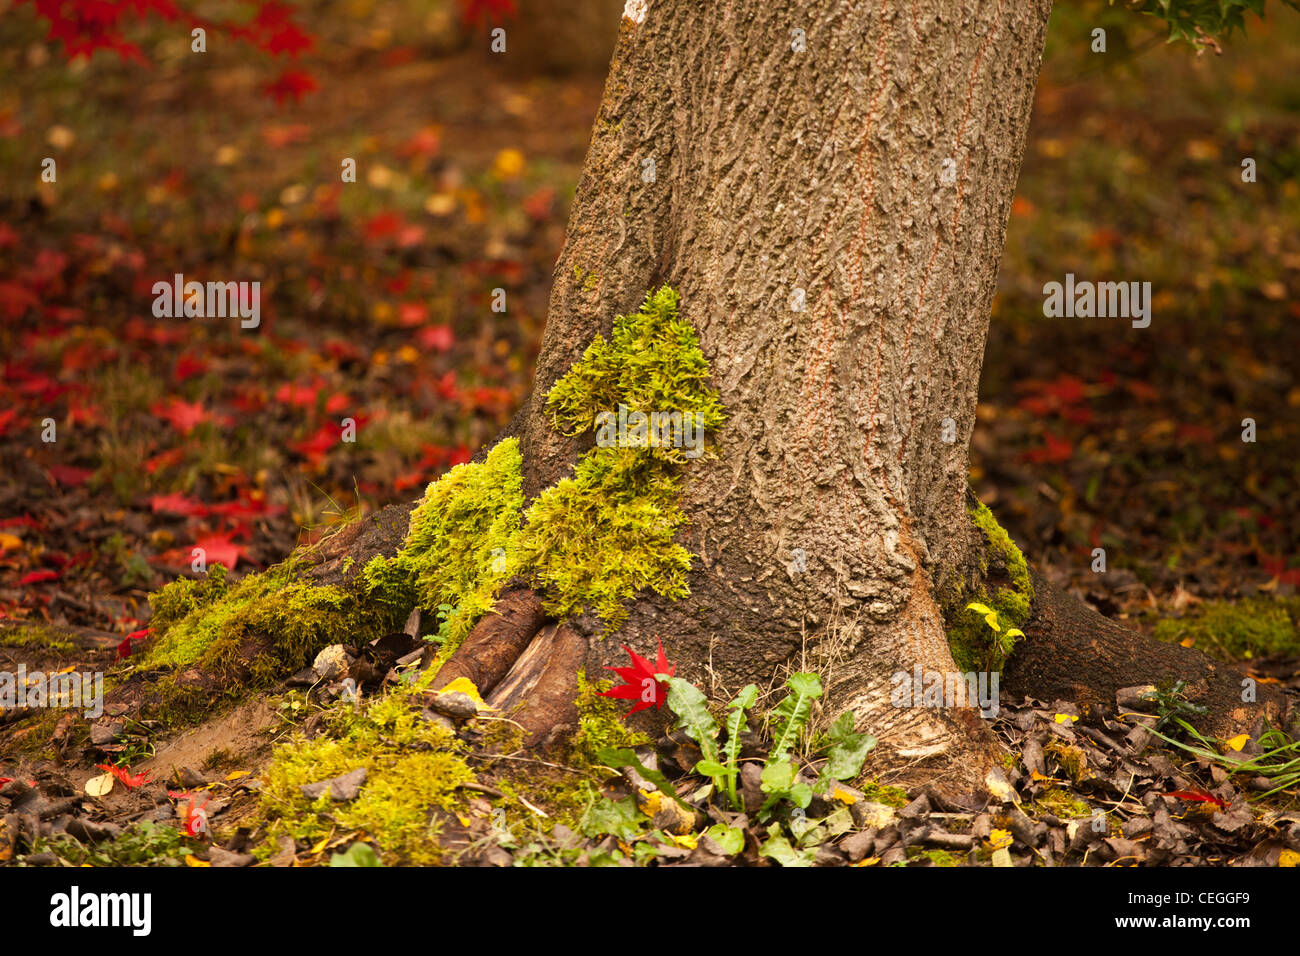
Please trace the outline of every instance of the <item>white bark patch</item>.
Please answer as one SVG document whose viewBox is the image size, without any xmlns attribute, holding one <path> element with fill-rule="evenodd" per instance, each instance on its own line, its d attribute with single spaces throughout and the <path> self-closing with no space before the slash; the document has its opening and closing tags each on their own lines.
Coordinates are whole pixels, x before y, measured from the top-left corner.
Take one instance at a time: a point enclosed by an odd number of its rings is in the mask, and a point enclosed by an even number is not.
<svg viewBox="0 0 1300 956">
<path fill-rule="evenodd" d="M 648 0 L 626 0 L 623 16 L 631 20 L 637 24 L 641 24 L 644 20 L 647 12 Z"/>
</svg>

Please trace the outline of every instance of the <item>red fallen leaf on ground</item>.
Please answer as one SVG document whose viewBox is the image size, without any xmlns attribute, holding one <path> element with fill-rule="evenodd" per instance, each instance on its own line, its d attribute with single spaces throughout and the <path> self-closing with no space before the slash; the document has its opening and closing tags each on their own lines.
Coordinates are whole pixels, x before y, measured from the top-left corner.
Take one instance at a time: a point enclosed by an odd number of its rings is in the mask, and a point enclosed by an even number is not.
<svg viewBox="0 0 1300 956">
<path fill-rule="evenodd" d="M 280 386 L 275 393 L 275 400 L 280 403 L 305 408 L 315 407 L 318 394 L 323 385 L 322 381 L 318 380 L 312 383 L 291 383 Z"/>
<path fill-rule="evenodd" d="M 321 425 L 315 433 L 306 439 L 291 444 L 291 448 L 304 456 L 313 467 L 320 466 L 328 452 L 336 448 L 341 442 L 341 427 L 332 421 Z"/>
<path fill-rule="evenodd" d="M 399 213 L 389 211 L 377 214 L 366 221 L 364 228 L 366 239 L 382 239 L 396 234 L 405 224 Z"/>
<path fill-rule="evenodd" d="M 262 128 L 261 134 L 267 145 L 273 148 L 279 148 L 305 141 L 310 137 L 311 129 L 307 124 L 298 123 L 281 126 L 275 125 L 269 125 Z"/>
<path fill-rule="evenodd" d="M 0 248 L 6 248 L 19 242 L 19 234 L 12 229 L 5 223 L 0 223 Z"/>
<path fill-rule="evenodd" d="M 0 520 L 0 528 L 13 527 L 29 527 L 38 530 L 43 530 L 44 524 L 29 514 L 24 515 L 7 518 Z"/>
<path fill-rule="evenodd" d="M 122 659 L 131 655 L 132 652 L 131 647 L 133 641 L 142 641 L 152 634 L 152 629 L 147 627 L 135 631 L 127 635 L 122 642 L 117 645 L 116 650 L 116 659 Z"/>
<path fill-rule="evenodd" d="M 35 308 L 40 304 L 40 299 L 33 291 L 14 281 L 2 281 L 0 285 L 0 312 L 6 319 L 16 320 L 22 317 L 29 309 Z"/>
<path fill-rule="evenodd" d="M 187 805 L 182 810 L 181 816 L 183 828 L 188 835 L 196 838 L 206 835 L 208 828 L 207 814 L 205 808 L 210 800 L 210 795 L 204 793 L 202 803 L 196 803 L 196 795 L 190 793 Z"/>
<path fill-rule="evenodd" d="M 1182 800 L 1213 803 L 1221 810 L 1225 809 L 1229 806 L 1228 802 L 1200 788 L 1192 788 L 1185 790 L 1178 790 L 1161 794 L 1174 797 Z"/>
<path fill-rule="evenodd" d="M 416 333 L 415 338 L 419 345 L 428 350 L 443 352 L 450 350 L 454 343 L 454 337 L 451 327 L 447 325 L 426 326 Z"/>
<path fill-rule="evenodd" d="M 98 764 L 96 767 L 112 775 L 122 782 L 128 789 L 136 787 L 148 782 L 151 776 L 150 772 L 146 771 L 136 775 L 131 775 L 128 769 L 108 764 Z"/>
<path fill-rule="evenodd" d="M 209 513 L 208 507 L 201 502 L 187 497 L 180 493 L 173 493 L 166 495 L 155 495 L 150 498 L 151 509 L 153 513 L 165 513 L 176 514 L 188 517 L 202 517 Z"/>
<path fill-rule="evenodd" d="M 440 151 L 441 143 L 441 129 L 437 126 L 426 126 L 421 129 L 399 149 L 399 155 L 408 158 L 415 155 L 434 157 Z"/>
<path fill-rule="evenodd" d="M 474 26 L 486 22 L 499 23 L 502 19 L 515 16 L 516 10 L 514 0 L 459 0 L 463 23 L 467 26 Z"/>
<path fill-rule="evenodd" d="M 173 399 L 169 402 L 156 402 L 151 408 L 152 414 L 168 422 L 183 435 L 189 435 L 198 424 L 211 420 L 211 414 L 199 403 L 189 403 L 179 399 Z"/>
<path fill-rule="evenodd" d="M 192 556 L 193 547 L 203 549 L 205 562 L 209 566 L 215 563 L 220 563 L 229 570 L 235 569 L 239 558 L 249 559 L 246 550 L 241 546 L 232 541 L 229 534 L 210 534 L 195 541 L 189 552 Z"/>
<path fill-rule="evenodd" d="M 162 469 L 179 463 L 184 458 L 184 448 L 174 448 L 161 453 L 149 459 L 145 464 L 146 471 L 151 475 Z"/>
<path fill-rule="evenodd" d="M 78 487 L 84 484 L 94 474 L 92 470 L 73 466 L 61 465 L 52 465 L 46 469 L 56 483 L 63 487 Z"/>
<path fill-rule="evenodd" d="M 285 70 L 276 80 L 265 87 L 265 93 L 274 98 L 279 106 L 284 106 L 286 101 L 291 99 L 295 103 L 300 102 L 303 96 L 318 89 L 318 85 L 312 76 L 308 72 L 297 70 Z"/>
<path fill-rule="evenodd" d="M 551 213 L 555 198 L 555 190 L 550 187 L 541 187 L 523 200 L 522 206 L 526 214 L 536 221 L 544 221 Z"/>
<path fill-rule="evenodd" d="M 421 325 L 428 320 L 429 312 L 427 305 L 422 302 L 415 301 L 401 303 L 397 310 L 397 324 L 402 327 L 413 327 Z"/>
<path fill-rule="evenodd" d="M 1030 450 L 1021 454 L 1024 460 L 1037 463 L 1058 464 L 1067 462 L 1072 458 L 1073 448 L 1071 441 L 1059 438 L 1050 432 L 1043 432 L 1044 448 Z"/>
<path fill-rule="evenodd" d="M 18 412 L 14 409 L 0 411 L 0 436 L 3 436 L 10 426 L 17 420 Z"/>
<path fill-rule="evenodd" d="M 22 577 L 19 581 L 19 585 L 27 585 L 57 580 L 59 577 L 59 573 L 52 570 L 44 569 L 30 572 Z"/>
<path fill-rule="evenodd" d="M 655 675 L 660 673 L 672 676 L 675 672 L 675 664 L 668 663 L 660 639 L 655 665 L 626 646 L 621 645 L 633 661 L 632 666 L 623 668 L 607 667 L 623 678 L 624 683 L 606 691 L 600 692 L 600 696 L 637 701 L 625 717 L 649 708 L 652 702 L 657 709 L 662 707 L 668 690 L 668 682 L 656 680 Z"/>
<path fill-rule="evenodd" d="M 174 380 L 179 384 L 194 376 L 204 374 L 209 366 L 207 361 L 187 354 L 182 356 L 178 359 L 173 372 Z"/>
</svg>

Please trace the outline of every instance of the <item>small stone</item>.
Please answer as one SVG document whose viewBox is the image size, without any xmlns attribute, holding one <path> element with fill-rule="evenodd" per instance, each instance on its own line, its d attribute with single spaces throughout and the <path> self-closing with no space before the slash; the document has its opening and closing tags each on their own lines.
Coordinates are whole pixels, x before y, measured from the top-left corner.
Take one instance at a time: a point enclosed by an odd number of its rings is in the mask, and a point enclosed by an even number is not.
<svg viewBox="0 0 1300 956">
<path fill-rule="evenodd" d="M 431 709 L 450 717 L 462 720 L 475 716 L 478 711 L 477 705 L 473 699 L 463 692 L 453 692 L 438 695 L 430 704 Z"/>
<path fill-rule="evenodd" d="M 367 768 L 361 767 L 348 773 L 326 780 L 300 786 L 301 792 L 310 799 L 314 800 L 328 791 L 332 800 L 339 802 L 349 801 L 356 798 L 367 777 Z"/>
<path fill-rule="evenodd" d="M 249 854 L 235 853 L 217 846 L 213 846 L 208 849 L 210 863 L 214 867 L 244 867 L 255 863 L 255 857 Z"/>
<path fill-rule="evenodd" d="M 203 776 L 189 766 L 174 769 L 170 780 L 180 789 L 197 789 L 205 786 L 207 782 Z"/>
<path fill-rule="evenodd" d="M 117 736 L 124 730 L 124 723 L 113 721 L 102 721 L 91 725 L 90 730 L 90 739 L 92 744 L 97 746 L 112 743 Z"/>
<path fill-rule="evenodd" d="M 332 680 L 342 675 L 349 665 L 349 660 L 342 644 L 334 644 L 323 649 L 316 657 L 313 663 L 312 668 L 317 678 L 323 680 Z"/>
</svg>

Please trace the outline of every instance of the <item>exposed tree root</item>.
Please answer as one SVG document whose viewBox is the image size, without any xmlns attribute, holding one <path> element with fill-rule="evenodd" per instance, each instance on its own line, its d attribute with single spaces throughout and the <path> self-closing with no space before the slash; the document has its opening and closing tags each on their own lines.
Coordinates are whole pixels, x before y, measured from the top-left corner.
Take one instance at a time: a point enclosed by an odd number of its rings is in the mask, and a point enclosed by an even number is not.
<svg viewBox="0 0 1300 956">
<path fill-rule="evenodd" d="M 1035 599 L 1032 616 L 1002 678 L 1002 690 L 1014 696 L 1030 696 L 1048 702 L 1061 698 L 1080 704 L 1115 708 L 1115 694 L 1120 688 L 1157 683 L 1163 679 L 1184 680 L 1186 698 L 1210 709 L 1197 728 L 1204 732 L 1226 737 L 1256 730 L 1263 718 L 1275 727 L 1282 727 L 1288 702 L 1277 690 L 1264 684 L 1255 686 L 1256 701 L 1242 701 L 1244 673 L 1212 660 L 1197 650 L 1154 640 L 1111 621 L 1034 572 Z"/>
</svg>

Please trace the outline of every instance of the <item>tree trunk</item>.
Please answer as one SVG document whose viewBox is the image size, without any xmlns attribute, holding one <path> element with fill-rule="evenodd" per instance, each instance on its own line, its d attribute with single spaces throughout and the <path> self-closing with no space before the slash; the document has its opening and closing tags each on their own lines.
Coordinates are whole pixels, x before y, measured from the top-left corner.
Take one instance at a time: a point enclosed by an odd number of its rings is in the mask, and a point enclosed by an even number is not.
<svg viewBox="0 0 1300 956">
<path fill-rule="evenodd" d="M 646 290 L 665 280 L 681 291 L 682 313 L 696 328 L 730 419 L 719 434 L 720 456 L 691 468 L 684 544 L 696 557 L 688 600 L 638 599 L 618 637 L 643 651 L 660 636 L 693 678 L 707 665 L 722 688 L 768 681 L 810 647 L 822 661 L 832 706 L 849 707 L 902 759 L 921 759 L 984 745 L 980 721 L 940 710 L 890 707 L 889 676 L 900 669 L 954 672 L 934 585 L 966 570 L 971 530 L 965 507 L 968 444 L 997 268 L 1032 105 L 1050 3 L 1006 0 L 997 4 L 806 2 L 782 4 L 652 2 L 628 6 L 555 278 L 535 386 L 520 427 L 529 495 L 563 476 L 583 447 L 555 433 L 543 408 L 547 391 L 597 333 L 608 333 L 613 314 L 635 310 Z M 618 641 L 591 641 L 588 670 L 614 662 Z M 957 440 L 943 442 L 946 418 Z"/>
</svg>

